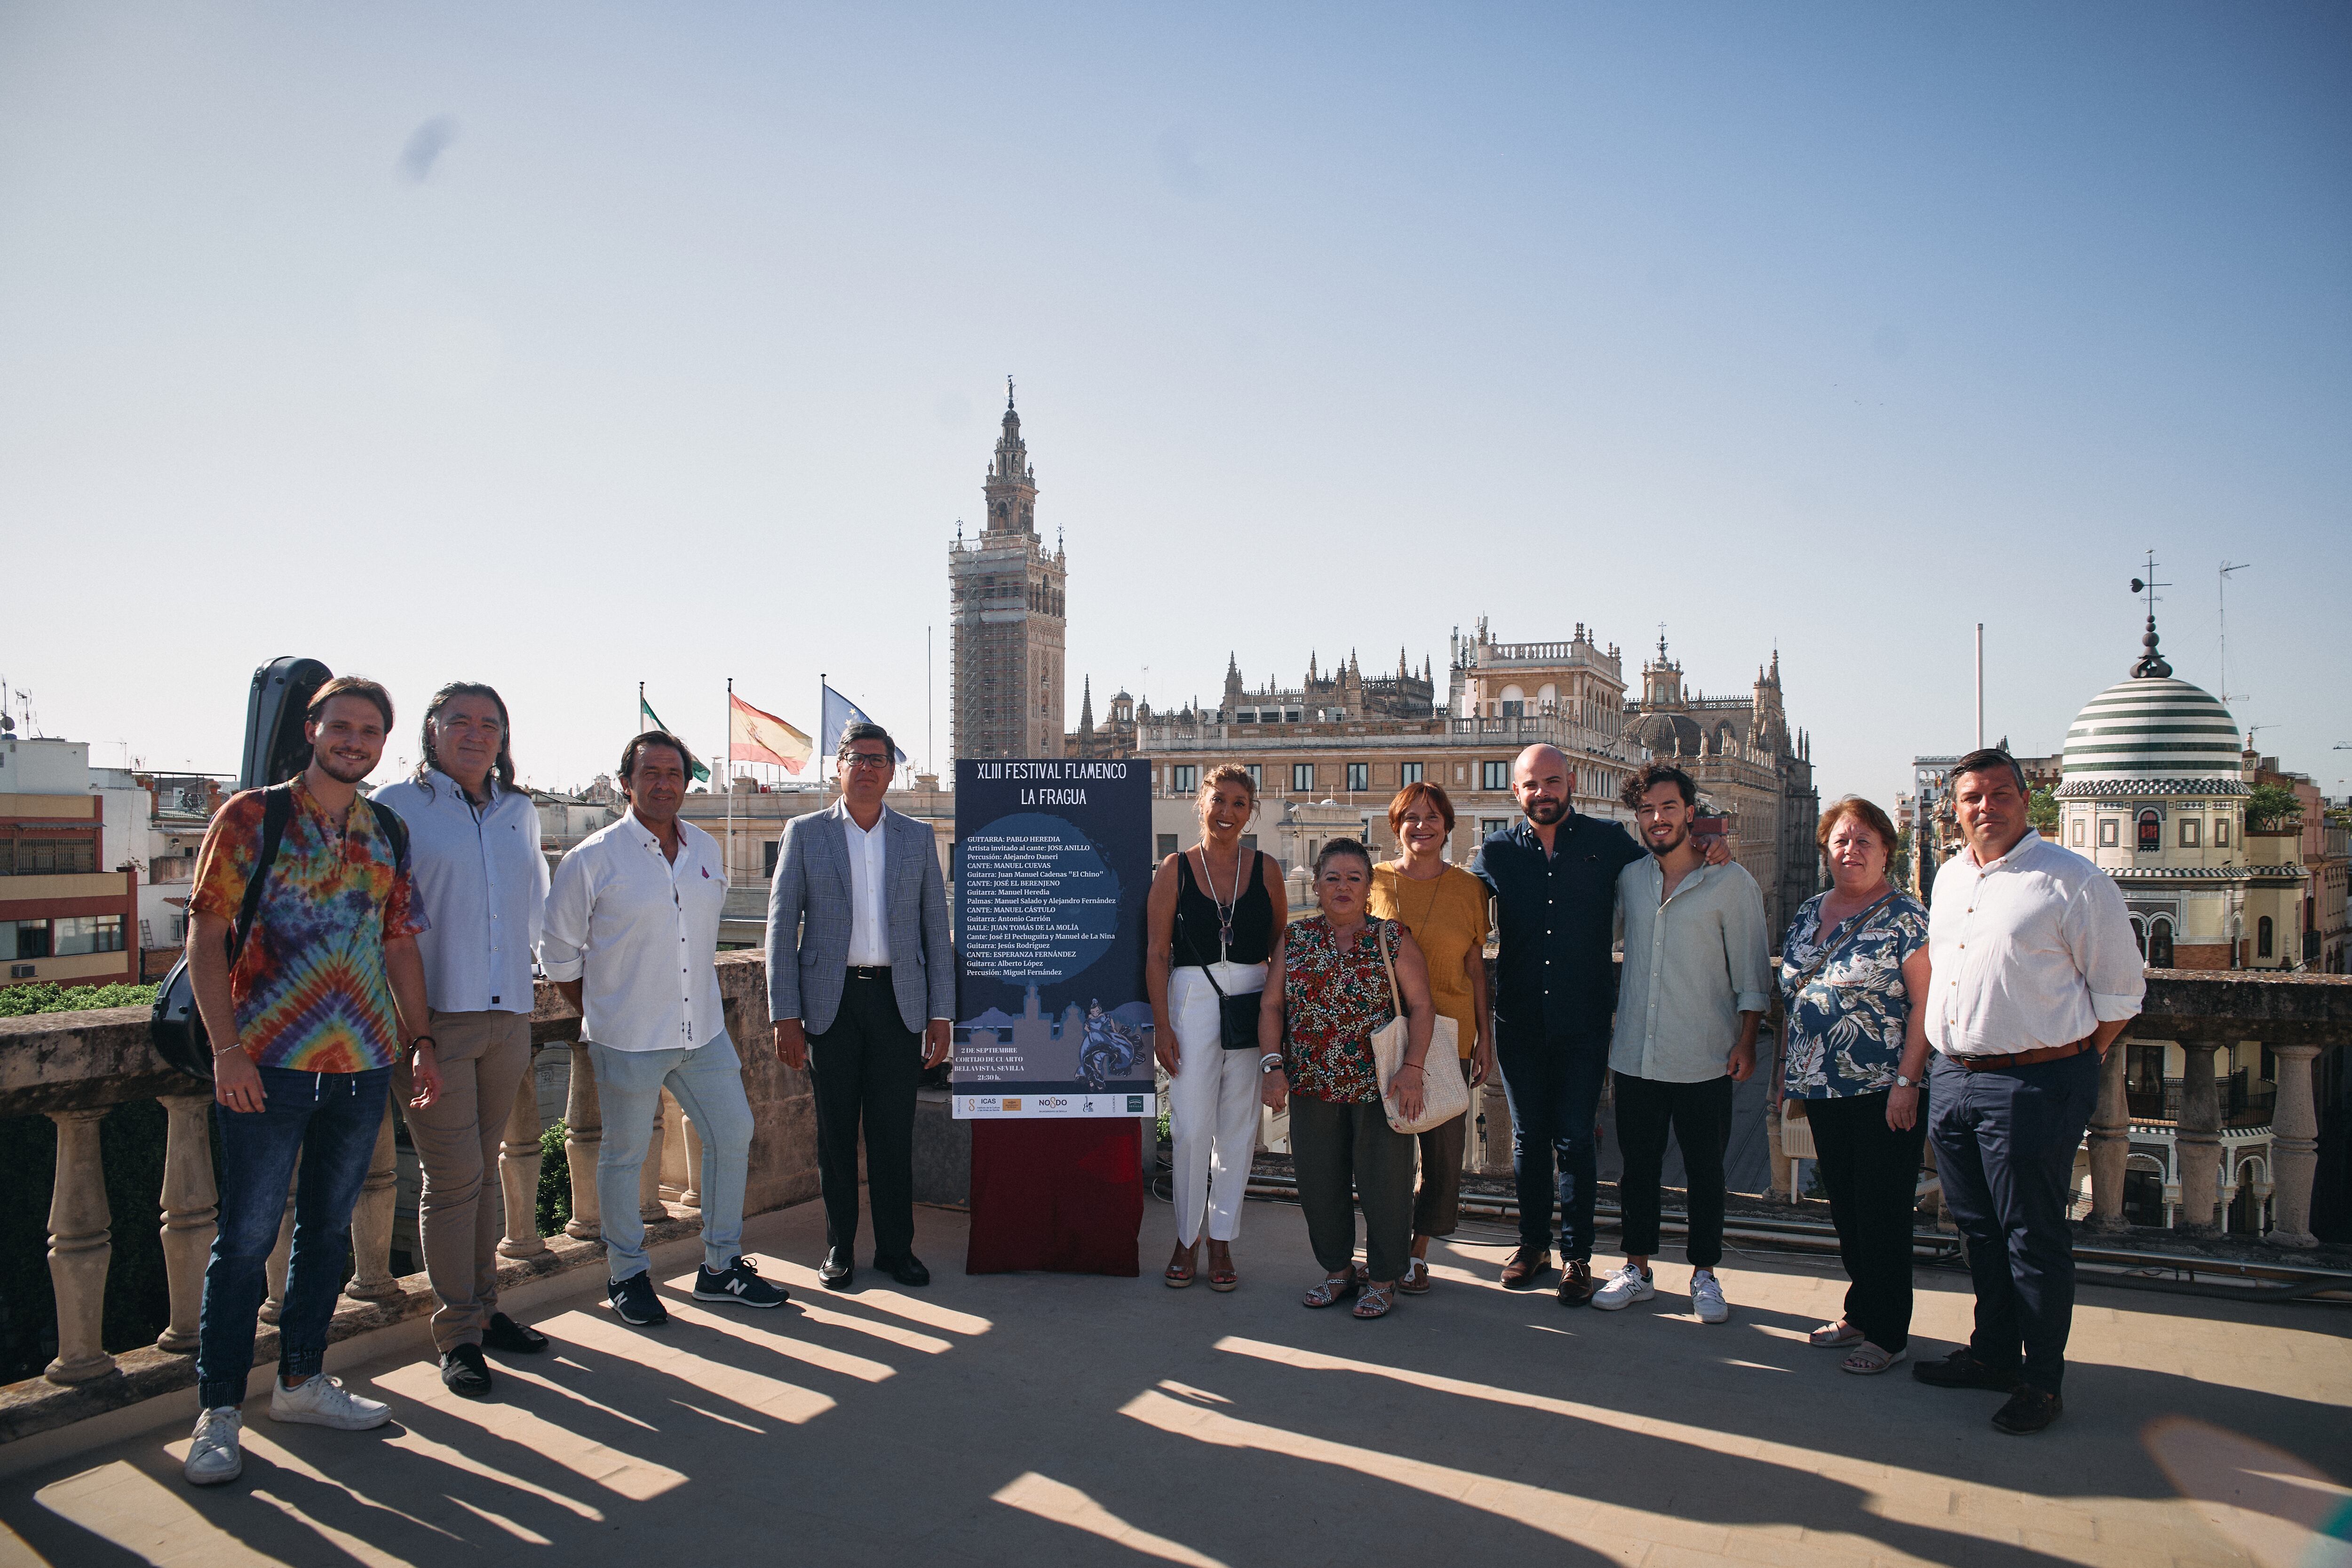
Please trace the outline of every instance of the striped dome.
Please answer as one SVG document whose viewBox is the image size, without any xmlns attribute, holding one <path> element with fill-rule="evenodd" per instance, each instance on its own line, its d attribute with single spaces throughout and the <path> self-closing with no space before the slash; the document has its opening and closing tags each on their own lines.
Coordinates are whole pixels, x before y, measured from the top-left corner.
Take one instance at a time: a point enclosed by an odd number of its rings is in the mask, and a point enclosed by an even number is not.
<svg viewBox="0 0 2352 1568">
<path fill-rule="evenodd" d="M 2190 787 L 2210 781 L 2240 781 L 2240 736 L 2231 716 L 2221 701 L 2195 685 L 2172 678 L 2135 677 L 2116 684 L 2095 697 L 2080 711 L 2068 731 L 2063 753 L 2064 781 L 2151 781 L 2157 789 Z"/>
</svg>

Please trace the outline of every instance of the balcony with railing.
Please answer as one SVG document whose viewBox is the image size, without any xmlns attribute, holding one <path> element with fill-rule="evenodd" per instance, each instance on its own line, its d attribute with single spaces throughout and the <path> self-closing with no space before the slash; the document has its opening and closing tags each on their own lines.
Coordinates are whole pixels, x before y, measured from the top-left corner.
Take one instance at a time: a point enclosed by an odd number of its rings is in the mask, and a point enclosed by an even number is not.
<svg viewBox="0 0 2352 1568">
<path fill-rule="evenodd" d="M 1897 1390 L 1836 1373 L 1796 1332 L 1823 1311 L 1821 1265 L 1773 1256 L 1835 1245 L 1821 1218 L 1751 1204 L 1735 1220 L 1734 1327 L 1689 1331 L 1675 1300 L 1607 1326 L 1622 1351 L 1598 1355 L 1600 1328 L 1493 1285 L 1507 1234 L 1487 1197 L 1465 1206 L 1493 1229 L 1432 1247 L 1436 1289 L 1385 1331 L 1297 1310 L 1290 1286 L 1313 1271 L 1296 1214 L 1254 1205 L 1237 1297 L 1171 1296 L 1153 1279 L 1167 1209 L 1147 1207 L 1143 1279 L 961 1276 L 963 1219 L 934 1208 L 918 1215 L 933 1289 L 818 1291 L 809 1264 L 822 1250 L 807 1079 L 758 1049 L 740 1052 L 757 1121 L 746 1240 L 797 1297 L 782 1313 L 698 1307 L 682 1288 L 698 1254 L 690 1125 L 667 1117 L 637 1195 L 673 1318 L 661 1331 L 627 1331 L 604 1311 L 593 1172 L 603 1125 L 574 1016 L 544 992 L 533 1026 L 541 1048 L 573 1060 L 563 1131 L 542 1173 L 537 1105 L 517 1101 L 497 1163 L 507 1216 L 500 1298 L 555 1337 L 554 1354 L 499 1360 L 492 1398 L 457 1398 L 432 1373 L 425 1279 L 390 1272 L 395 1174 L 389 1118 L 361 1202 L 329 1366 L 394 1407 L 391 1424 L 362 1435 L 249 1421 L 243 1482 L 198 1491 L 179 1480 L 195 1321 L 215 1210 L 206 1093 L 153 1057 L 143 1011 L 0 1019 L 0 1139 L 54 1131 L 47 1262 L 58 1327 L 39 1373 L 0 1391 L 0 1552 L 6 1563 L 428 1563 L 476 1550 L 632 1559 L 676 1551 L 682 1520 L 701 1552 L 1036 1562 L 1255 1562 L 1266 1526 L 1306 1489 L 1376 1532 L 1476 1552 L 1669 1546 L 1712 1560 L 1904 1561 L 2241 1561 L 2210 1521 L 2245 1507 L 2244 1473 L 2339 1495 L 2305 1457 L 2332 1452 L 2352 1379 L 2312 1310 L 2262 1298 L 2352 1287 L 2344 1253 L 2290 1250 L 2309 1238 L 2313 1057 L 2352 1037 L 2352 983 L 2154 974 L 2143 1030 L 2189 1044 L 2179 1146 L 2224 1137 L 2206 1040 L 2265 1039 L 2280 1067 L 2277 1223 L 2270 1248 L 2122 1226 L 2123 1052 L 2112 1055 L 2092 1149 L 2100 1213 L 2078 1229 L 2077 1252 L 2106 1284 L 2152 1288 L 2147 1273 L 2296 1281 L 2240 1290 L 2233 1305 L 2137 1295 L 2123 1310 L 2077 1315 L 2075 1389 L 2099 1414 L 2074 1433 L 2064 1467 L 2020 1463 L 2012 1441 L 1933 1394 L 1888 1418 Z M 2198 1441 L 2239 1443 L 2220 1470 L 2232 1507 L 2200 1512 L 2150 1480 L 2139 1434 L 2169 1442 L 2179 1410 L 2195 1412 Z M 1935 1264 L 1950 1237 L 1923 1230 L 1919 1332 L 1947 1340 L 1967 1333 L 1967 1275 Z M 764 967 L 748 952 L 719 960 L 731 1033 L 751 1041 L 764 1032 Z M 125 1303 L 164 1278 L 169 1320 L 141 1328 Z M 542 1236 L 532 1197 L 542 1190 L 573 1209 Z M 40 1213 L 18 1157 L 19 1233 Z M 1568 1474 L 1540 1457 L 1566 1440 L 1586 1456 Z M 955 1163 L 938 1126 L 919 1160 Z M 277 1331 L 263 1322 L 257 1363 L 268 1378 Z M 0 1303 L 0 1327 L 26 1311 L 21 1290 Z"/>
</svg>

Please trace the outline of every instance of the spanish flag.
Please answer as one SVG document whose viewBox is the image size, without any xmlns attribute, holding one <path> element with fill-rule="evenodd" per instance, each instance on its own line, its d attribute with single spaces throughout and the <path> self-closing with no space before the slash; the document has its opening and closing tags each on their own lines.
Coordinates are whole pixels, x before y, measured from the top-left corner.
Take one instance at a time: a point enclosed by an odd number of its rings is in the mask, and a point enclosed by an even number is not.
<svg viewBox="0 0 2352 1568">
<path fill-rule="evenodd" d="M 730 761 L 775 764 L 798 773 L 813 753 L 812 739 L 786 721 L 751 705 L 730 692 Z"/>
</svg>

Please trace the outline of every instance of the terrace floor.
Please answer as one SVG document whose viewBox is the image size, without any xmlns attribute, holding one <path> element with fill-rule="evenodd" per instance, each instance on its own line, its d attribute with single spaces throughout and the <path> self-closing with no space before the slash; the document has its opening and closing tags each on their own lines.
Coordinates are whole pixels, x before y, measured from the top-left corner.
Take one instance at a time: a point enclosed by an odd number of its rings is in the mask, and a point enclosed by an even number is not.
<svg viewBox="0 0 2352 1568">
<path fill-rule="evenodd" d="M 417 1324 L 406 1350 L 345 1370 L 350 1384 L 394 1401 L 394 1421 L 362 1435 L 273 1426 L 254 1402 L 242 1481 L 200 1492 L 179 1479 L 184 1424 L 0 1480 L 0 1564 L 450 1564 L 478 1561 L 621 1563 L 1374 1563 L 1478 1562 L 1838 1564 L 1880 1563 L 2200 1564 L 2352 1561 L 2305 1525 L 2352 1521 L 2352 1315 L 2336 1307 L 2256 1306 L 2086 1286 L 2076 1317 L 2066 1417 L 2040 1438 L 2009 1438 L 1988 1424 L 1999 1398 L 1843 1374 L 1803 1334 L 1837 1309 L 1843 1284 L 1832 1260 L 1735 1254 L 1725 1272 L 1736 1316 L 1714 1328 L 1688 1317 L 1684 1267 L 1662 1262 L 1657 1302 L 1610 1316 L 1494 1287 L 1506 1238 L 1483 1227 L 1438 1256 L 1438 1288 L 1379 1323 L 1300 1310 L 1295 1296 L 1315 1276 L 1297 1209 L 1252 1202 L 1237 1257 L 1245 1282 L 1231 1296 L 1142 1279 L 961 1275 L 962 1217 L 919 1211 L 932 1289 L 816 1289 L 823 1219 L 814 1203 L 753 1220 L 749 1242 L 796 1296 L 775 1313 L 697 1306 L 680 1290 L 698 1249 L 668 1249 L 670 1326 L 644 1333 L 617 1324 L 594 1281 L 570 1276 L 528 1314 L 559 1341 L 551 1354 L 502 1361 L 493 1400 L 460 1402 L 442 1391 Z M 1966 1279 L 1922 1270 L 1917 1351 L 1937 1355 L 1966 1331 Z M 1169 1209 L 1147 1208 L 1146 1268 L 1163 1258 Z"/>
</svg>

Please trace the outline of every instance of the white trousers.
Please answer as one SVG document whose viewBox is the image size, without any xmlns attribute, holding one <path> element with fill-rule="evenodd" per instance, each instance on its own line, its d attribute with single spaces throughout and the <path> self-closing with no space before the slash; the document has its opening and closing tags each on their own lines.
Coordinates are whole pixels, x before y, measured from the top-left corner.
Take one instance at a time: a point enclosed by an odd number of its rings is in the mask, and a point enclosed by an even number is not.
<svg viewBox="0 0 2352 1568">
<path fill-rule="evenodd" d="M 1199 966 L 1181 966 L 1171 971 L 1169 1009 L 1179 1046 L 1179 1069 L 1169 1085 L 1177 1244 L 1188 1247 L 1199 1238 L 1205 1207 L 1210 1238 L 1228 1242 L 1237 1236 L 1240 1209 L 1250 1173 L 1260 1121 L 1260 1048 L 1223 1049 L 1217 994 Z M 1216 981 L 1228 995 L 1263 993 L 1268 966 L 1222 963 L 1214 966 Z"/>
</svg>

